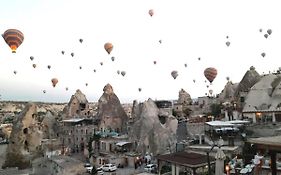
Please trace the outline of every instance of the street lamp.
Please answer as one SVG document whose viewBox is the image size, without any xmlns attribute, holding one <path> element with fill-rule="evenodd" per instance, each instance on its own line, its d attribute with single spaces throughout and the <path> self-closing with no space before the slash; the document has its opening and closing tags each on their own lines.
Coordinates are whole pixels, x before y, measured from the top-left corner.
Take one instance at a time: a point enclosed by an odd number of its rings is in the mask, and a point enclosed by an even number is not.
<svg viewBox="0 0 281 175">
<path fill-rule="evenodd" d="M 227 175 L 231 174 L 230 173 L 230 166 L 228 164 L 225 166 L 226 174 Z"/>
<path fill-rule="evenodd" d="M 215 146 L 219 147 L 219 148 L 223 146 L 224 142 L 221 136 L 220 139 L 215 143 L 213 143 L 211 149 L 206 152 L 207 153 L 207 157 L 208 169 L 208 175 L 211 175 L 211 170 L 210 159 L 209 154 L 213 149 Z"/>
</svg>

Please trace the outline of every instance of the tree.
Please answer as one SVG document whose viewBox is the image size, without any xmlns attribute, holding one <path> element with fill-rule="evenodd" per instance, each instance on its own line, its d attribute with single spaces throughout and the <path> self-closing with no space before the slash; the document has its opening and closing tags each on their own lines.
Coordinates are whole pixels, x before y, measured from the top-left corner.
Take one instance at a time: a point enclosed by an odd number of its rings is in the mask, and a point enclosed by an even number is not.
<svg viewBox="0 0 281 175">
<path fill-rule="evenodd" d="M 215 104 L 211 104 L 210 108 L 211 106 L 211 115 L 212 115 L 216 117 L 220 116 L 221 112 L 222 106 L 221 104 L 217 104 L 213 103 Z"/>
<path fill-rule="evenodd" d="M 91 171 L 91 175 L 97 175 L 97 170 L 94 165 Z"/>
</svg>

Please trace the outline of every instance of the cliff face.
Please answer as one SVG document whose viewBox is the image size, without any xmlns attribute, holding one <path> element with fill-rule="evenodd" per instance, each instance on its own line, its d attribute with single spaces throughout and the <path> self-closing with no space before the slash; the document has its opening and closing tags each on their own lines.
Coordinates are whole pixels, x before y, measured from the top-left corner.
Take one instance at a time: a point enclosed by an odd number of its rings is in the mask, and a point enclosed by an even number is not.
<svg viewBox="0 0 281 175">
<path fill-rule="evenodd" d="M 90 116 L 90 112 L 88 100 L 87 100 L 85 95 L 78 89 L 74 95 L 72 95 L 70 100 L 67 106 L 64 108 L 63 113 L 63 117 L 64 119 L 73 118 L 88 117 Z"/>
<path fill-rule="evenodd" d="M 176 138 L 177 140 L 176 134 L 178 123 L 177 119 L 173 116 L 157 108 L 157 107 L 153 100 L 150 99 L 134 107 L 134 111 L 133 115 L 135 115 L 135 121 L 130 128 L 129 135 L 130 141 L 136 143 L 138 152 L 147 153 L 145 152 L 153 153 L 154 155 L 166 153 L 170 151 L 174 151 L 176 144 Z"/>
<path fill-rule="evenodd" d="M 222 102 L 226 102 L 226 101 L 230 102 L 234 99 L 235 95 L 235 92 L 238 86 L 238 83 L 233 84 L 231 81 L 228 81 L 221 93 L 219 95 L 219 100 Z"/>
<path fill-rule="evenodd" d="M 3 167 L 14 167 L 25 168 L 29 166 L 30 161 L 38 152 L 41 141 L 43 137 L 42 129 L 37 120 L 37 105 L 30 103 L 26 105 L 25 109 L 18 115 L 14 121 L 9 144 L 7 148 L 6 160 Z"/>
<path fill-rule="evenodd" d="M 100 121 L 100 128 L 102 128 L 105 130 L 109 130 L 119 132 L 126 132 L 128 117 L 123 108 L 118 98 L 114 92 L 112 87 L 109 83 L 103 88 L 104 93 L 103 94 L 98 101 L 98 108 L 97 117 Z"/>
</svg>

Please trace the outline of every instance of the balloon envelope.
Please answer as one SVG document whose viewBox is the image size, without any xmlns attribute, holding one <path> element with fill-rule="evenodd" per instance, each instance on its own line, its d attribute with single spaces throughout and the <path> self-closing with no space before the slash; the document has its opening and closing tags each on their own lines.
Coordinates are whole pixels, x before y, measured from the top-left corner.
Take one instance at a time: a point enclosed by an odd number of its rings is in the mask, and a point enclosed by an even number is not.
<svg viewBox="0 0 281 175">
<path fill-rule="evenodd" d="M 24 39 L 24 36 L 22 32 L 16 29 L 9 29 L 5 31 L 3 35 L 2 35 L 6 43 L 8 44 L 12 51 L 12 53 L 16 53 L 17 48 L 21 45 Z"/>
<path fill-rule="evenodd" d="M 36 68 L 36 64 L 31 65 L 34 67 L 32 68 Z"/>
<path fill-rule="evenodd" d="M 211 84 L 216 77 L 217 75 L 217 71 L 215 68 L 211 67 L 208 67 L 210 68 L 206 68 L 204 71 L 204 74 L 207 79 Z"/>
<path fill-rule="evenodd" d="M 154 10 L 152 9 L 150 9 L 149 12 L 148 12 L 151 17 L 154 15 Z"/>
<path fill-rule="evenodd" d="M 55 87 L 58 82 L 58 79 L 57 78 L 53 78 L 52 80 L 51 78 L 52 86 Z"/>
<path fill-rule="evenodd" d="M 177 78 L 178 74 L 178 72 L 177 71 L 173 71 L 172 70 L 171 75 L 175 80 Z"/>
<path fill-rule="evenodd" d="M 34 57 L 32 56 L 30 56 L 30 60 L 33 61 Z"/>
<path fill-rule="evenodd" d="M 121 71 L 121 75 L 124 76 L 126 75 L 126 72 L 125 71 Z"/>
<path fill-rule="evenodd" d="M 111 43 L 108 42 L 104 44 L 104 48 L 109 55 L 113 49 L 113 47 L 112 43 Z"/>
<path fill-rule="evenodd" d="M 268 35 L 271 35 L 272 31 L 273 30 L 269 29 L 267 31 Z"/>
</svg>

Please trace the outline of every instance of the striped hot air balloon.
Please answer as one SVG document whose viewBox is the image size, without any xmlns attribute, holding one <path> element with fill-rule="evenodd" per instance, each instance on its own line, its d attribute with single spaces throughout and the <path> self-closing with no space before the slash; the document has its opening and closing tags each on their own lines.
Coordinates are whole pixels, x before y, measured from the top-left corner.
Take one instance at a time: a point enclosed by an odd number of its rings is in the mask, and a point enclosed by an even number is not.
<svg viewBox="0 0 281 175">
<path fill-rule="evenodd" d="M 204 71 L 204 74 L 207 79 L 211 84 L 216 77 L 217 75 L 217 71 L 215 68 L 211 67 L 208 67 L 210 68 L 206 68 Z"/>
<path fill-rule="evenodd" d="M 21 45 L 24 39 L 24 36 L 22 32 L 16 29 L 9 29 L 5 31 L 2 35 L 6 43 L 8 44 L 12 51 L 12 53 L 16 53 L 17 48 Z"/>
</svg>

